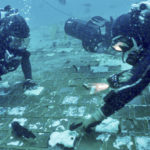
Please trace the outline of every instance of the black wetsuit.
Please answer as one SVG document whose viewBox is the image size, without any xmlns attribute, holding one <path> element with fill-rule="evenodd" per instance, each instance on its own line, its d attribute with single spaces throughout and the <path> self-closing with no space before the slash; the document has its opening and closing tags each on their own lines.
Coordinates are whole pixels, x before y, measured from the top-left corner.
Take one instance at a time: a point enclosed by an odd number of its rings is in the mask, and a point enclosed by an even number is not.
<svg viewBox="0 0 150 150">
<path fill-rule="evenodd" d="M 24 72 L 25 79 L 32 79 L 31 68 L 30 62 L 29 59 L 30 53 L 24 48 L 14 48 L 10 47 L 9 43 L 11 42 L 13 36 L 14 37 L 23 38 L 27 38 L 29 35 L 29 28 L 24 19 L 20 15 L 15 12 L 16 14 L 9 15 L 11 14 L 9 13 L 5 13 L 5 15 L 2 19 L 2 15 L 1 15 L 0 16 L 0 77 L 4 74 L 8 73 L 8 72 L 16 70 L 21 63 L 23 74 Z M 0 15 L 1 13 L 0 11 Z"/>
<path fill-rule="evenodd" d="M 131 75 L 128 79 L 119 85 L 117 85 L 117 89 L 112 91 L 107 94 L 104 98 L 105 103 L 103 107 L 101 108 L 104 114 L 104 115 L 109 116 L 113 114 L 116 111 L 122 108 L 126 104 L 142 92 L 146 86 L 150 83 L 150 41 L 149 43 L 150 37 L 150 24 L 147 24 L 141 23 L 138 17 L 138 11 L 136 15 L 131 13 L 125 14 L 117 18 L 112 27 L 112 31 L 113 37 L 115 37 L 119 35 L 125 35 L 123 36 L 133 37 L 136 41 L 138 46 L 140 46 L 143 48 L 144 52 L 139 62 L 134 65 L 130 71 L 130 75 Z M 115 85 L 112 87 L 115 88 Z"/>
</svg>

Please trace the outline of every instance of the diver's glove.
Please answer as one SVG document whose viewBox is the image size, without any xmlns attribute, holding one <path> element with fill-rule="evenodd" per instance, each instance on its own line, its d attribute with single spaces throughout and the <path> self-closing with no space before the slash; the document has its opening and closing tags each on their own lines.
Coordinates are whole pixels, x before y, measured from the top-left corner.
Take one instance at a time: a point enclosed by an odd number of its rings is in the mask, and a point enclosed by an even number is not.
<svg viewBox="0 0 150 150">
<path fill-rule="evenodd" d="M 119 88 L 120 86 L 119 79 L 119 75 L 118 74 L 114 74 L 108 78 L 107 81 L 109 83 L 110 87 L 115 88 Z"/>
<path fill-rule="evenodd" d="M 107 79 L 107 83 L 108 82 L 110 87 L 113 88 L 119 88 L 124 86 L 124 84 L 125 86 L 127 82 L 130 81 L 133 76 L 133 73 L 131 69 L 127 70 L 125 70 L 117 74 L 114 74 Z"/>
<path fill-rule="evenodd" d="M 96 112 L 91 115 L 87 117 L 81 118 L 79 122 L 73 123 L 70 125 L 70 130 L 75 130 L 79 128 L 79 132 L 84 132 L 89 133 L 91 132 L 93 127 L 94 127 L 103 121 L 106 117 L 101 110 L 102 109 L 99 109 L 95 111 Z"/>
<path fill-rule="evenodd" d="M 23 84 L 23 89 L 25 90 L 29 90 L 33 89 L 38 85 L 31 79 L 26 79 L 24 83 Z"/>
</svg>

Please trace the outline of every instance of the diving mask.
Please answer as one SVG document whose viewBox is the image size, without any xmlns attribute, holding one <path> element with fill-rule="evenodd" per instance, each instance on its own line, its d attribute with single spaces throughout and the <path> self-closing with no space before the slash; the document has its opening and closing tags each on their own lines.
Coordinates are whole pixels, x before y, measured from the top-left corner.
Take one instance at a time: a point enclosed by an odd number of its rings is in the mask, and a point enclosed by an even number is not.
<svg viewBox="0 0 150 150">
<path fill-rule="evenodd" d="M 113 38 L 112 41 L 111 47 L 115 50 L 117 51 L 124 52 L 128 51 L 134 46 L 132 38 L 120 35 L 118 36 Z"/>
<path fill-rule="evenodd" d="M 138 47 L 136 42 L 133 38 L 129 37 L 126 37 L 121 35 L 119 36 L 118 36 L 112 39 L 112 43 L 111 47 L 115 50 L 119 52 L 123 52 L 122 55 L 122 61 L 127 63 L 133 66 L 137 64 L 137 62 L 139 62 L 141 55 L 141 51 L 143 50 L 139 47 Z"/>
</svg>

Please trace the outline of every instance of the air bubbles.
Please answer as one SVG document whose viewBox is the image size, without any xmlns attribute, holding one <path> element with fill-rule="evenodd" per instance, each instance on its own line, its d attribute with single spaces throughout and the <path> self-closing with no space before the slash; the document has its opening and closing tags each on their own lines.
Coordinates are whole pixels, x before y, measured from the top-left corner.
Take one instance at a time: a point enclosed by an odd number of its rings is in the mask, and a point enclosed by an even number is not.
<svg viewBox="0 0 150 150">
<path fill-rule="evenodd" d="M 32 6 L 31 8 L 31 0 L 22 0 L 23 8 L 21 9 L 21 13 L 27 18 L 30 18 L 31 10 Z M 31 19 L 27 19 L 29 20 Z"/>
</svg>

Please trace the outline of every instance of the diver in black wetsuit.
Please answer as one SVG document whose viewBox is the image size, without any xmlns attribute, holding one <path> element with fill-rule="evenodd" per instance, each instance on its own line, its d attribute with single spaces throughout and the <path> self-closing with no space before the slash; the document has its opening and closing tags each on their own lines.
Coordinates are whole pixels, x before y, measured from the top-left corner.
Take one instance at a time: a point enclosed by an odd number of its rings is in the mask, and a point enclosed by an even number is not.
<svg viewBox="0 0 150 150">
<path fill-rule="evenodd" d="M 17 69 L 20 64 L 21 64 L 22 70 L 24 74 L 25 80 L 23 86 L 25 90 L 28 89 L 35 87 L 37 85 L 33 82 L 32 78 L 32 74 L 30 60 L 29 61 L 30 52 L 27 51 L 27 46 L 29 42 L 29 34 L 30 30 L 24 18 L 20 15 L 19 14 L 17 9 L 13 9 L 8 4 L 4 9 L 0 9 L 0 79 L 1 77 L 1 76 Z"/>
<path fill-rule="evenodd" d="M 123 61 L 128 63 L 133 66 L 132 69 L 121 72 L 123 73 L 116 74 L 107 79 L 110 86 L 115 90 L 111 90 L 104 98 L 104 104 L 102 107 L 95 111 L 95 113 L 91 114 L 89 118 L 80 118 L 79 122 L 73 123 L 70 127 L 72 130 L 78 127 L 82 130 L 83 129 L 88 132 L 94 127 L 98 124 L 102 122 L 105 118 L 111 115 L 120 109 L 124 107 L 124 105 L 131 101 L 134 98 L 141 93 L 150 82 L 150 25 L 150 2 L 146 1 L 135 5 L 134 6 L 129 13 L 122 15 L 115 20 L 112 26 L 112 41 L 111 46 L 114 50 L 119 51 L 123 53 Z"/>
</svg>

